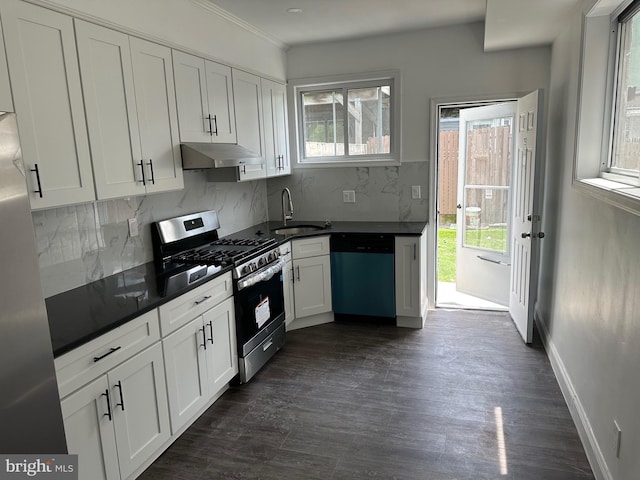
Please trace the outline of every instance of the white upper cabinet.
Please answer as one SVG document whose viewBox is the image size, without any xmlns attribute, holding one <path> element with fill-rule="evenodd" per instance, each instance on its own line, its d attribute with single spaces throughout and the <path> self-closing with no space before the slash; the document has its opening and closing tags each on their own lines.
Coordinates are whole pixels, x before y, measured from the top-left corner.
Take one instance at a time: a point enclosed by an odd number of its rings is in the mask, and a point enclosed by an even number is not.
<svg viewBox="0 0 640 480">
<path fill-rule="evenodd" d="M 99 26 L 76 20 L 76 33 L 89 132 L 96 189 L 99 200 L 182 188 L 183 182 L 180 161 L 178 134 L 170 49 Z"/>
<path fill-rule="evenodd" d="M 17 0 L 3 0 L 0 9 L 5 38 L 6 52 L 20 137 L 32 209 L 38 209 L 91 201 L 95 200 L 90 156 L 73 24 L 71 17 Z"/>
<path fill-rule="evenodd" d="M 145 188 L 142 179 L 142 155 L 135 103 L 135 91 L 128 36 L 124 34 L 92 24 L 76 20 L 76 34 L 89 133 L 97 196 L 101 199 L 144 194 Z"/>
<path fill-rule="evenodd" d="M 287 175 L 291 173 L 289 150 L 287 122 L 286 86 L 266 79 L 261 80 L 262 89 L 265 141 L 265 157 L 268 177 Z"/>
<path fill-rule="evenodd" d="M 184 185 L 179 142 L 178 123 L 171 53 L 169 48 L 131 36 L 130 42 L 140 139 L 145 175 L 145 184 L 147 193 L 182 189 Z"/>
<path fill-rule="evenodd" d="M 237 143 L 236 133 L 235 114 L 233 106 L 233 93 L 230 67 L 206 60 L 198 57 L 173 50 L 173 61 L 180 134 L 181 142 Z"/>
<path fill-rule="evenodd" d="M 0 28 L 0 111 L 7 112 L 13 112 L 14 108 L 12 100 L 10 85 L 3 38 L 1 25 Z"/>
<path fill-rule="evenodd" d="M 264 157 L 265 156 L 264 139 L 262 93 L 260 77 L 233 68 L 232 73 L 236 123 L 237 127 L 237 143 Z M 248 165 L 239 167 L 239 180 L 253 180 L 266 178 L 266 164 Z"/>
</svg>

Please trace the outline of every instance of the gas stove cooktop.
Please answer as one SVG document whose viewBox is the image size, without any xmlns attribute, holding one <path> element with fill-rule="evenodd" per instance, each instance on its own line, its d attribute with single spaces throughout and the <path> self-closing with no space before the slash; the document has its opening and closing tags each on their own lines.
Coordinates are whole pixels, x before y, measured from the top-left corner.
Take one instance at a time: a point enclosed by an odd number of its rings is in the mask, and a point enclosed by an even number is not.
<svg viewBox="0 0 640 480">
<path fill-rule="evenodd" d="M 216 274 L 225 268 L 234 267 L 234 279 L 242 276 L 244 272 L 252 272 L 274 258 L 272 252 L 277 246 L 277 241 L 267 238 L 250 238 L 218 237 L 219 222 L 216 211 L 206 211 L 165 220 L 153 223 L 151 227 L 154 258 L 159 274 L 159 290 L 166 295 L 192 285 Z"/>
</svg>

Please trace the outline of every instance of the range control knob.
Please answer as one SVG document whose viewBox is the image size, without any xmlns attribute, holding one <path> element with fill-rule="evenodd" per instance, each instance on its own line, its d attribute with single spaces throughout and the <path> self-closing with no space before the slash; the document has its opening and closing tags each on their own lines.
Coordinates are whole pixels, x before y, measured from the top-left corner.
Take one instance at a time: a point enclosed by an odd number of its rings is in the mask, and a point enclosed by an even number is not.
<svg viewBox="0 0 640 480">
<path fill-rule="evenodd" d="M 265 257 L 261 257 L 258 261 L 258 267 L 260 267 L 264 266 L 267 262 L 267 258 Z"/>
</svg>

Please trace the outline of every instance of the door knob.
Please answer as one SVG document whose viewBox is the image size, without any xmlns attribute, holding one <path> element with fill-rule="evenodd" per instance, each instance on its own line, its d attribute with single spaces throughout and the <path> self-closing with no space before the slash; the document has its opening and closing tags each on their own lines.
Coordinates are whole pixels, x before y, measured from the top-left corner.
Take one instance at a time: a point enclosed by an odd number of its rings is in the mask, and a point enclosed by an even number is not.
<svg viewBox="0 0 640 480">
<path fill-rule="evenodd" d="M 456 207 L 457 209 L 461 209 L 462 208 L 461 204 L 457 204 Z"/>
<path fill-rule="evenodd" d="M 539 238 L 541 239 L 545 237 L 545 236 L 544 232 L 540 232 L 536 234 L 534 232 L 533 236 L 530 232 L 525 232 L 527 233 L 522 233 L 521 236 L 523 238 L 533 237 L 534 238 Z"/>
<path fill-rule="evenodd" d="M 531 233 L 530 232 L 524 233 L 524 231 L 521 235 L 521 236 L 523 239 L 526 238 L 531 237 Z"/>
</svg>

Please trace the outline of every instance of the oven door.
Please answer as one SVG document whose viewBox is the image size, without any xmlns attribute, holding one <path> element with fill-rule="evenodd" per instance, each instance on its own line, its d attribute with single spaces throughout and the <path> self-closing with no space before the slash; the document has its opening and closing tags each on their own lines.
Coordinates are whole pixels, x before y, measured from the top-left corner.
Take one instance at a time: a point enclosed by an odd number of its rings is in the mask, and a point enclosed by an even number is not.
<svg viewBox="0 0 640 480">
<path fill-rule="evenodd" d="M 283 259 L 278 261 L 238 281 L 236 286 L 235 299 L 235 308 L 238 349 L 239 356 L 244 357 L 273 332 L 284 320 L 284 303 L 282 270 L 284 263 Z"/>
</svg>

